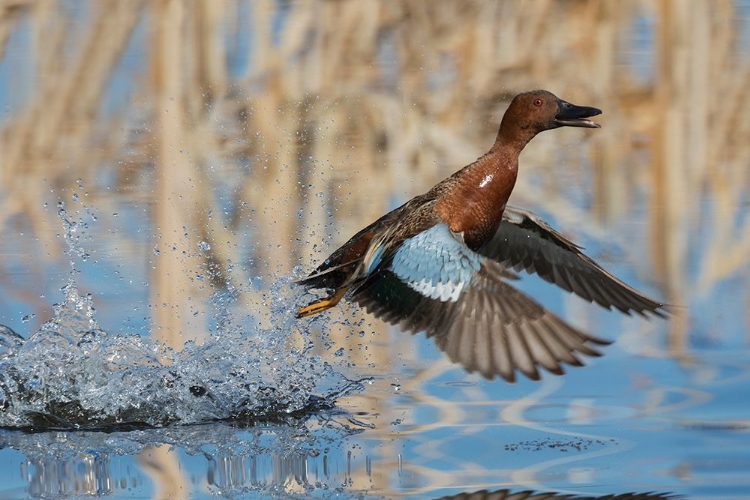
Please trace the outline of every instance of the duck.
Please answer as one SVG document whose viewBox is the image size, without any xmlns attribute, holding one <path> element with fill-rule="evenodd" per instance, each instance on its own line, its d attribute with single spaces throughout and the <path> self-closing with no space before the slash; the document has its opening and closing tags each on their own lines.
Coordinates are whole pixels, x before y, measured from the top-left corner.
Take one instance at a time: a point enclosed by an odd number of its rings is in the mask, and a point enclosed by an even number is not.
<svg viewBox="0 0 750 500">
<path fill-rule="evenodd" d="M 515 95 L 503 116 L 494 142 L 487 154 L 360 230 L 297 284 L 307 289 L 327 290 L 328 295 L 298 309 L 297 318 L 312 316 L 336 306 L 344 296 L 379 319 L 413 334 L 424 332 L 451 361 L 490 380 L 496 377 L 515 383 L 517 372 L 533 380 L 540 380 L 541 369 L 556 375 L 564 374 L 564 365 L 583 366 L 580 356 L 601 357 L 599 348 L 612 342 L 577 329 L 513 286 L 521 271 L 535 275 L 592 303 L 630 315 L 666 317 L 666 304 L 647 297 L 618 279 L 583 253 L 583 249 L 533 213 L 507 204 L 518 175 L 520 153 L 538 133 L 563 127 L 600 128 L 591 118 L 602 113 L 598 108 L 570 104 L 546 90 L 534 90 Z"/>
</svg>

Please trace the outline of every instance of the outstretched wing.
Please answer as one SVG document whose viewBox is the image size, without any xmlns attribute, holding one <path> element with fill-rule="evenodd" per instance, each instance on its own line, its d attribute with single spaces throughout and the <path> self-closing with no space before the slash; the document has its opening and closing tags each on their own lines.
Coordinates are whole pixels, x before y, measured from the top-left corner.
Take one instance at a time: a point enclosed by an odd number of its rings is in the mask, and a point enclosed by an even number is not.
<svg viewBox="0 0 750 500">
<path fill-rule="evenodd" d="M 506 267 L 538 274 L 541 278 L 581 297 L 591 302 L 595 302 L 607 309 L 615 308 L 627 314 L 635 312 L 645 317 L 647 312 L 665 318 L 665 304 L 651 299 L 641 294 L 606 271 L 582 252 L 581 248 L 553 229 L 537 216 L 530 212 L 513 207 L 506 207 L 502 221 L 492 239 L 477 251 Z"/>
<path fill-rule="evenodd" d="M 588 335 L 574 328 L 504 281 L 512 275 L 500 265 L 472 251 L 443 224 L 439 224 L 405 241 L 383 257 L 377 266 L 353 292 L 353 299 L 377 317 L 413 333 L 424 331 L 452 361 L 459 363 L 470 372 L 478 371 L 488 379 L 499 376 L 510 382 L 514 382 L 516 369 L 534 381 L 540 378 L 538 366 L 556 374 L 563 374 L 562 362 L 578 367 L 582 365 L 576 354 L 599 356 L 592 346 L 610 343 Z"/>
</svg>

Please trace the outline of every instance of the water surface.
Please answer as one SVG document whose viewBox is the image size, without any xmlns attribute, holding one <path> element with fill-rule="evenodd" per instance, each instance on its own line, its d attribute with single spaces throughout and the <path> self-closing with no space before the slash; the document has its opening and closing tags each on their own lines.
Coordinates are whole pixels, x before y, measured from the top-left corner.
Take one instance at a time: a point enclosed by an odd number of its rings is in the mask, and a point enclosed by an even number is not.
<svg viewBox="0 0 750 500">
<path fill-rule="evenodd" d="M 94 495 L 121 498 L 389 497 L 432 498 L 482 490 L 534 491 L 589 496 L 655 491 L 693 498 L 741 499 L 750 496 L 750 434 L 748 321 L 750 152 L 743 139 L 750 131 L 747 2 L 533 3 L 249 2 L 228 0 L 201 4 L 123 2 L 23 3 L 2 13 L 0 100 L 2 104 L 0 182 L 0 323 L 12 329 L 0 331 L 0 497 L 64 498 Z M 542 86 L 566 99 L 604 109 L 601 131 L 561 130 L 542 134 L 523 152 L 519 181 L 511 202 L 540 214 L 626 283 L 676 306 L 669 321 L 637 319 L 602 310 L 526 276 L 520 288 L 578 327 L 614 341 L 602 357 L 539 382 L 493 383 L 455 367 L 424 337 L 404 334 L 347 305 L 313 319 L 295 320 L 294 310 L 310 298 L 292 284 L 355 231 L 484 153 L 510 96 Z"/>
</svg>

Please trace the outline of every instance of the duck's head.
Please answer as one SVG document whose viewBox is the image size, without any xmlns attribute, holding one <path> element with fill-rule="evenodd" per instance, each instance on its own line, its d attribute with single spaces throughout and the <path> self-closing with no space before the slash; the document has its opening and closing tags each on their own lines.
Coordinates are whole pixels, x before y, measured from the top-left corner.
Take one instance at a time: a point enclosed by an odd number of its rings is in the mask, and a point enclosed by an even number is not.
<svg viewBox="0 0 750 500">
<path fill-rule="evenodd" d="M 573 105 L 559 98 L 547 90 L 535 90 L 517 95 L 512 101 L 503 119 L 503 124 L 517 127 L 526 130 L 535 134 L 543 131 L 566 126 L 573 127 L 598 128 L 601 126 L 587 118 L 601 114 L 601 110 L 591 107 Z"/>
</svg>

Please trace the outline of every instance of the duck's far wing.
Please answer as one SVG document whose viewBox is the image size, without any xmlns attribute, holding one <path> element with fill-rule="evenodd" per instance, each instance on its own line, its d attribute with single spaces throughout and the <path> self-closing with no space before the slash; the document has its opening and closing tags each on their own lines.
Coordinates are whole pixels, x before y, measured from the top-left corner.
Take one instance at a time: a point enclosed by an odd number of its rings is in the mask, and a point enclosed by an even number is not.
<svg viewBox="0 0 750 500">
<path fill-rule="evenodd" d="M 574 328 L 505 282 L 509 272 L 498 264 L 470 250 L 442 223 L 407 240 L 382 259 L 380 265 L 353 291 L 352 298 L 372 314 L 413 333 L 424 331 L 451 360 L 460 364 L 470 372 L 478 371 L 488 379 L 498 376 L 513 383 L 517 370 L 533 380 L 540 379 L 539 366 L 555 374 L 563 374 L 562 362 L 575 366 L 583 365 L 575 354 L 599 355 L 592 345 L 605 345 L 609 342 L 588 335 Z"/>
<path fill-rule="evenodd" d="M 607 309 L 615 308 L 627 314 L 635 312 L 645 317 L 647 312 L 660 317 L 666 317 L 666 304 L 648 298 L 612 275 L 583 253 L 581 248 L 559 233 L 537 216 L 527 211 L 507 206 L 502 221 L 492 239 L 480 249 L 479 253 L 498 262 L 503 266 L 519 271 L 524 270 L 529 273 L 535 273 L 545 280 L 579 296 L 590 302 L 595 302 Z"/>
</svg>

